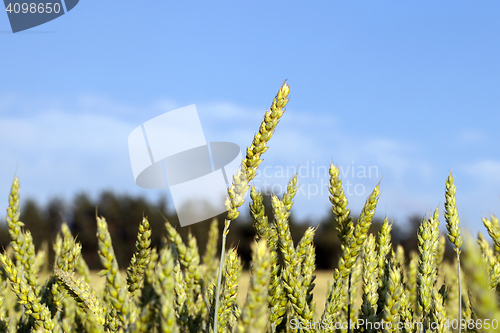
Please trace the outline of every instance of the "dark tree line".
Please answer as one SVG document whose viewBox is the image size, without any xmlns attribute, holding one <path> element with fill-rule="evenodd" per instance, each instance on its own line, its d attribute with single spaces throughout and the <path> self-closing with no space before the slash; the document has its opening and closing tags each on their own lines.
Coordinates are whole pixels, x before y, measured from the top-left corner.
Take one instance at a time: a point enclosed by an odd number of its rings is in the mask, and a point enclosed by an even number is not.
<svg viewBox="0 0 500 333">
<path fill-rule="evenodd" d="M 93 200 L 84 193 L 78 195 L 69 203 L 56 198 L 51 200 L 43 208 L 32 200 L 25 200 L 21 207 L 21 220 L 32 234 L 37 250 L 45 242 L 49 242 L 50 262 L 53 262 L 52 244 L 63 220 L 68 224 L 73 233 L 82 244 L 82 253 L 90 268 L 95 269 L 101 268 L 97 252 L 98 248 L 96 234 L 96 213 L 106 218 L 112 238 L 114 248 L 120 267 L 127 267 L 134 252 L 138 226 L 143 216 L 147 216 L 152 229 L 152 245 L 159 245 L 166 232 L 163 214 L 185 239 L 190 231 L 197 239 L 202 254 L 205 248 L 211 220 L 204 221 L 181 229 L 176 214 L 168 214 L 166 198 L 153 203 L 140 196 L 121 195 L 107 191 L 101 193 L 97 200 Z M 335 216 L 330 211 L 321 221 L 296 221 L 291 210 L 290 227 L 295 244 L 299 241 L 309 224 L 318 227 L 315 238 L 317 269 L 331 269 L 335 267 L 340 255 L 340 246 L 336 230 Z M 242 214 L 231 226 L 227 241 L 229 246 L 236 246 L 243 261 L 248 264 L 251 252 L 249 247 L 255 236 L 255 231 L 251 217 Z M 402 244 L 406 253 L 417 248 L 417 230 L 422 217 L 414 217 L 405 222 L 400 221 L 393 224 L 392 238 L 394 244 Z M 0 223 L 0 244 L 5 248 L 11 242 L 6 223 Z M 272 222 L 273 217 L 270 197 L 265 197 L 266 214 Z M 374 219 L 370 232 L 377 232 L 382 224 L 382 220 Z M 223 228 L 224 214 L 218 216 L 220 235 Z M 452 255 L 448 248 L 447 256 Z M 356 221 L 358 217 L 354 216 L 352 220 Z"/>
</svg>

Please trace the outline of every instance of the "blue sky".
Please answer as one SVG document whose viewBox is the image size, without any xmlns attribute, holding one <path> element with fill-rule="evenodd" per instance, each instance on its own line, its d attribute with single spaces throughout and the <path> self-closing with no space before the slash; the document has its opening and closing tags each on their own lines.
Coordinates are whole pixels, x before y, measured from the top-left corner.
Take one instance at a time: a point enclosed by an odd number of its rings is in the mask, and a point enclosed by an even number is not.
<svg viewBox="0 0 500 333">
<path fill-rule="evenodd" d="M 302 167 L 301 186 L 293 212 L 298 217 L 316 219 L 326 214 L 329 207 L 327 192 L 319 190 L 329 179 L 311 172 L 334 161 L 341 169 L 344 181 L 352 185 L 349 195 L 352 211 L 357 215 L 372 188 L 381 180 L 381 195 L 377 216 L 387 215 L 399 223 L 412 214 L 429 214 L 438 204 L 443 212 L 445 180 L 451 168 L 455 176 L 459 214 L 464 225 L 473 230 L 481 229 L 481 217 L 500 212 L 500 156 L 498 147 L 500 114 L 500 37 L 499 2 L 495 1 L 302 1 L 206 1 L 104 2 L 84 1 L 60 18 L 25 32 L 11 34 L 6 12 L 0 15 L 0 156 L 0 187 L 4 192 L 3 205 L 7 206 L 7 195 L 17 162 L 23 197 L 32 197 L 43 203 L 54 195 L 69 199 L 82 190 L 94 195 L 105 189 L 158 198 L 163 192 L 138 188 L 134 183 L 128 155 L 127 138 L 130 132 L 141 123 L 170 110 L 196 103 L 207 141 L 233 141 L 243 148 L 249 144 L 281 83 L 287 78 L 291 91 L 289 106 L 264 158 L 269 177 L 260 176 L 259 180 L 284 186 L 289 178 L 279 170 Z"/>
</svg>

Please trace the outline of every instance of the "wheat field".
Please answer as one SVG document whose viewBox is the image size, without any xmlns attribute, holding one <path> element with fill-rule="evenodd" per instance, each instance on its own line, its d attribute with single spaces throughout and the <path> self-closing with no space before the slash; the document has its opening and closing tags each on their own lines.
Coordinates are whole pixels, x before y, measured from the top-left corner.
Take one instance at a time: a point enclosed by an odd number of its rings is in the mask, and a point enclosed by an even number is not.
<svg viewBox="0 0 500 333">
<path fill-rule="evenodd" d="M 228 191 L 223 233 L 219 234 L 218 219 L 212 221 L 206 249 L 198 249 L 197 240 L 190 234 L 185 240 L 167 220 L 164 230 L 153 230 L 165 235 L 161 247 L 151 247 L 151 228 L 146 216 L 139 222 L 135 252 L 127 268 L 118 266 L 105 216 L 96 215 L 98 252 L 103 271 L 91 273 L 81 254 L 82 246 L 64 222 L 53 244 L 56 260 L 47 264 L 47 251 L 35 248 L 32 235 L 20 219 L 20 182 L 16 177 L 10 189 L 6 220 L 12 242 L 0 255 L 0 332 L 237 332 L 340 332 L 344 333 L 359 332 L 498 332 L 500 276 L 500 224 L 496 216 L 482 219 L 490 237 L 462 235 L 456 204 L 456 188 L 451 171 L 444 182 L 444 215 L 447 234 L 440 234 L 439 206 L 429 215 L 423 215 L 418 231 L 418 251 L 405 254 L 403 247 L 390 241 L 392 226 L 387 216 L 377 234 L 369 233 L 380 194 L 380 183 L 372 190 L 356 222 L 352 217 L 337 166 L 331 163 L 329 189 L 331 206 L 337 222 L 337 235 L 343 252 L 333 272 L 317 272 L 314 242 L 316 228 L 310 226 L 295 245 L 292 239 L 289 222 L 297 187 L 297 175 L 291 178 L 282 197 L 272 196 L 272 216 L 266 216 L 262 195 L 251 184 L 289 99 L 289 87 L 285 82 L 280 88 L 264 118 Z M 251 271 L 245 273 L 236 248 L 226 248 L 226 238 L 249 191 L 250 209 L 257 235 L 252 247 Z M 453 246 L 456 257 L 451 263 L 443 260 L 447 241 Z M 52 267 L 48 273 L 42 273 L 42 267 Z M 218 248 L 220 238 L 223 246 Z"/>
<path fill-rule="evenodd" d="M 329 282 L 331 283 L 333 279 L 333 271 L 315 271 L 316 279 L 315 283 L 316 285 L 313 291 L 314 298 L 319 306 L 317 310 L 322 311 L 321 305 L 324 305 L 325 301 L 326 301 L 327 289 Z M 238 288 L 239 292 L 237 296 L 237 301 L 240 307 L 244 306 L 246 296 L 248 292 L 250 283 L 250 271 L 243 271 L 240 278 Z M 98 271 L 91 271 L 91 280 L 92 282 L 91 287 L 98 293 L 103 292 L 106 280 L 105 277 L 100 276 Z"/>
</svg>

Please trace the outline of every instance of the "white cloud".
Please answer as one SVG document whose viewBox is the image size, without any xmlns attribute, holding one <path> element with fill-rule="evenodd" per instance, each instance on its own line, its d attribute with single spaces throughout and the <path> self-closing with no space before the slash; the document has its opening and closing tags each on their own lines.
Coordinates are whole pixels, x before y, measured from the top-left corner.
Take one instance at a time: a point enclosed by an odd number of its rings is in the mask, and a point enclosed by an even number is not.
<svg viewBox="0 0 500 333">
<path fill-rule="evenodd" d="M 500 161 L 493 160 L 489 159 L 486 159 L 471 163 L 464 166 L 464 170 L 470 175 L 477 180 L 481 181 L 483 183 L 497 183 L 494 185 L 500 185 Z"/>
</svg>

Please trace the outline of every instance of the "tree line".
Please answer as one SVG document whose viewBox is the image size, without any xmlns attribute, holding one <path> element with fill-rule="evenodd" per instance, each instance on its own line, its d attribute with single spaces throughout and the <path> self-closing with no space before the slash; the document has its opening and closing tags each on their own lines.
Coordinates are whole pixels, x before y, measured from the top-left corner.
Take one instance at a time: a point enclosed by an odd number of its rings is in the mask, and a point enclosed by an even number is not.
<svg viewBox="0 0 500 333">
<path fill-rule="evenodd" d="M 202 253 L 206 245 L 211 219 L 186 227 L 180 227 L 177 216 L 169 212 L 167 198 L 162 198 L 156 202 L 150 202 L 145 197 L 120 194 L 104 190 L 95 200 L 85 193 L 77 194 L 70 203 L 57 198 L 51 199 L 46 205 L 42 206 L 32 199 L 25 200 L 21 207 L 21 220 L 32 234 L 36 249 L 49 245 L 49 262 L 53 262 L 52 244 L 64 220 L 82 245 L 82 254 L 91 269 L 101 269 L 98 254 L 98 247 L 96 235 L 96 213 L 106 218 L 118 262 L 121 267 L 127 267 L 134 252 L 139 223 L 146 215 L 152 228 L 152 246 L 159 245 L 166 233 L 164 215 L 186 240 L 189 231 L 195 236 Z M 297 221 L 293 216 L 293 210 L 290 219 L 290 227 L 295 245 L 299 241 L 307 227 L 311 225 L 318 228 L 315 238 L 317 269 L 333 269 L 338 261 L 340 254 L 340 243 L 337 236 L 335 215 L 331 211 L 318 221 Z M 256 234 L 252 218 L 242 213 L 232 225 L 227 238 L 228 245 L 236 246 L 241 257 L 247 267 L 252 254 L 250 246 Z M 393 243 L 402 245 L 406 254 L 417 249 L 417 229 L 423 217 L 415 216 L 405 221 L 394 221 L 392 231 Z M 9 245 L 10 239 L 6 223 L 0 223 L 0 243 L 4 249 Z M 264 196 L 267 217 L 272 221 L 273 216 L 270 196 Z M 382 223 L 382 219 L 374 218 L 370 232 L 378 232 Z M 225 213 L 218 217 L 220 234 L 223 228 Z M 448 248 L 445 255 L 449 258 L 454 254 Z M 353 221 L 357 221 L 357 216 L 353 216 Z"/>
</svg>

